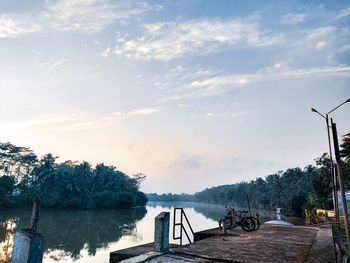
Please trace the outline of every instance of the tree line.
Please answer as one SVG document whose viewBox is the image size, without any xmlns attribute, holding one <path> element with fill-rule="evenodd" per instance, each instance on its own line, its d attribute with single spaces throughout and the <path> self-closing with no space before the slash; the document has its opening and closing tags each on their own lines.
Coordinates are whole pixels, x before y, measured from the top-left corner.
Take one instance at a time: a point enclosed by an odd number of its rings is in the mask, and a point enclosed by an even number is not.
<svg viewBox="0 0 350 263">
<path fill-rule="evenodd" d="M 194 195 L 184 193 L 178 194 L 166 193 L 168 194 L 163 194 L 149 193 L 151 194 L 146 194 L 147 199 L 150 201 L 184 201 L 189 202 L 194 201 Z"/>
<path fill-rule="evenodd" d="M 51 207 L 82 208 L 84 209 L 97 208 L 127 208 L 135 206 L 144 206 L 147 201 L 146 195 L 139 190 L 140 184 L 146 177 L 142 174 L 137 174 L 131 177 L 113 167 L 102 164 L 98 164 L 94 167 L 87 162 L 74 162 L 69 160 L 61 163 L 56 162 L 58 157 L 48 153 L 39 159 L 30 148 L 16 146 L 10 143 L 0 143 L 0 206 L 5 206 L 9 207 L 23 204 L 31 204 L 34 199 L 40 199 L 43 206 Z"/>
<path fill-rule="evenodd" d="M 305 208 L 312 208 L 314 207 L 328 209 L 333 209 L 332 185 L 331 178 L 330 160 L 328 154 L 324 153 L 321 157 L 315 159 L 317 165 L 307 165 L 304 169 L 298 168 L 294 168 L 269 175 L 264 178 L 258 178 L 249 182 L 244 181 L 240 183 L 209 188 L 195 194 L 195 201 L 199 202 L 223 204 L 231 205 L 241 207 L 247 207 L 246 195 L 248 194 L 250 199 L 250 205 L 255 208 L 264 209 L 274 209 L 278 207 L 286 208 L 287 213 L 297 215 L 302 215 Z M 346 189 L 350 189 L 350 138 L 345 138 L 341 146 L 342 164 Z"/>
</svg>

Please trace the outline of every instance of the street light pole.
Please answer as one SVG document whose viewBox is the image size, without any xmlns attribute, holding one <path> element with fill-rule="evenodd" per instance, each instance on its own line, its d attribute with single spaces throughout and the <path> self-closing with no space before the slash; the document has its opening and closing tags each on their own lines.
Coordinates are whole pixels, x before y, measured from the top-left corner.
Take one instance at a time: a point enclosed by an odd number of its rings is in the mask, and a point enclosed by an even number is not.
<svg viewBox="0 0 350 263">
<path fill-rule="evenodd" d="M 334 170 L 333 164 L 332 151 L 331 146 L 330 133 L 329 129 L 331 128 L 329 125 L 329 119 L 328 117 L 330 113 L 334 111 L 340 107 L 344 104 L 348 102 L 350 102 L 350 98 L 345 101 L 327 113 L 326 116 L 323 115 L 313 108 L 311 108 L 311 111 L 317 113 L 326 120 L 327 129 L 328 139 L 329 151 L 330 161 L 330 165 L 332 180 L 332 185 L 334 200 L 334 206 L 336 217 L 336 221 L 339 228 L 339 214 L 338 197 L 336 183 L 337 182 L 336 178 L 336 174 Z"/>
<path fill-rule="evenodd" d="M 339 228 L 339 212 L 338 197 L 336 183 L 337 183 L 335 170 L 334 169 L 333 164 L 332 151 L 331 146 L 330 133 L 329 128 L 330 130 L 328 114 L 326 114 L 326 121 L 327 127 L 328 141 L 330 156 L 330 166 L 332 178 L 332 184 L 334 200 L 334 206 L 336 218 L 336 223 L 338 226 Z"/>
<path fill-rule="evenodd" d="M 338 197 L 336 187 L 336 175 L 334 171 L 333 164 L 332 152 L 331 145 L 330 134 L 329 127 L 330 129 L 328 115 L 327 113 L 326 116 L 323 115 L 313 108 L 311 108 L 311 111 L 317 113 L 326 120 L 328 139 L 329 152 L 330 162 L 330 166 L 332 181 L 332 186 L 333 198 L 335 214 L 336 218 L 336 222 L 339 227 L 339 214 Z"/>
</svg>

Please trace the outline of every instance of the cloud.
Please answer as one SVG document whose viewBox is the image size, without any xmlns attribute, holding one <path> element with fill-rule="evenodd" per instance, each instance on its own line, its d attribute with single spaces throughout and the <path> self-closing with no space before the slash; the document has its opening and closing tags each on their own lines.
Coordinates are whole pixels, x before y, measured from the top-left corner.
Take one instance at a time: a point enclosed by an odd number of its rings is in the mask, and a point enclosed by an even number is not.
<svg viewBox="0 0 350 263">
<path fill-rule="evenodd" d="M 168 167 L 169 170 L 178 170 L 183 171 L 181 170 L 186 170 L 187 172 L 191 170 L 198 170 L 204 166 L 205 165 L 204 160 L 204 158 L 200 156 L 183 154 L 182 155 L 178 157 L 175 161 L 171 163 Z"/>
<path fill-rule="evenodd" d="M 144 108 L 142 109 L 137 109 L 133 110 L 128 113 L 128 116 L 132 116 L 147 115 L 155 113 L 160 111 L 159 109 L 153 108 Z"/>
<path fill-rule="evenodd" d="M 110 124 L 110 120 L 100 116 L 97 116 L 94 114 L 86 112 L 78 112 L 76 113 L 59 113 L 41 114 L 22 121 L 16 121 L 7 123 L 3 123 L 2 129 L 10 133 L 16 131 L 25 129 L 44 130 L 55 130 L 70 131 L 85 130 L 95 128 L 106 125 Z"/>
<path fill-rule="evenodd" d="M 293 13 L 289 13 L 284 16 L 282 20 L 282 23 L 289 24 L 294 24 L 302 22 L 306 20 L 307 16 L 306 14 L 298 13 L 297 14 Z"/>
<path fill-rule="evenodd" d="M 189 106 L 185 104 L 177 104 L 177 107 L 182 108 L 186 108 Z"/>
<path fill-rule="evenodd" d="M 79 118 L 77 114 L 71 113 L 73 114 L 44 114 L 37 116 L 30 120 L 25 122 L 28 125 L 39 125 L 54 124 L 58 124 L 65 123 L 77 120 Z"/>
<path fill-rule="evenodd" d="M 109 54 L 111 50 L 112 49 L 108 47 L 108 48 L 105 49 L 101 54 L 101 56 L 106 57 L 108 57 Z"/>
<path fill-rule="evenodd" d="M 322 41 L 318 42 L 315 48 L 318 49 L 322 49 L 326 44 L 326 42 L 325 41 Z"/>
<path fill-rule="evenodd" d="M 275 164 L 271 161 L 259 159 L 241 158 L 239 158 L 233 157 L 233 158 L 225 160 L 222 162 L 221 169 L 226 170 L 230 169 L 229 170 L 237 172 L 251 171 L 254 170 L 268 168 L 273 166 Z M 257 176 L 266 176 L 266 174 L 257 174 Z"/>
<path fill-rule="evenodd" d="M 64 126 L 63 129 L 65 130 L 69 130 L 73 131 L 78 130 L 85 130 L 87 129 L 96 127 L 96 123 L 92 121 L 86 121 L 84 122 L 79 122 Z"/>
<path fill-rule="evenodd" d="M 44 32 L 59 31 L 80 31 L 86 33 L 93 34 L 106 28 L 117 20 L 123 20 L 141 16 L 144 13 L 152 9 L 146 2 L 140 1 L 120 1 L 116 2 L 108 0 L 60 0 L 56 1 L 46 1 L 41 10 L 36 14 L 31 16 L 23 15 L 0 15 L 0 38 L 11 37 L 15 37 L 40 31 Z M 158 6 L 153 9 L 159 9 Z"/>
<path fill-rule="evenodd" d="M 140 116 L 145 115 L 149 115 L 154 113 L 161 112 L 161 109 L 159 108 L 142 108 L 140 109 L 135 109 L 130 111 L 126 113 L 120 112 L 113 112 L 113 115 L 117 117 L 119 118 L 117 119 L 127 119 L 125 118 Z"/>
<path fill-rule="evenodd" d="M 243 173 L 249 173 L 250 175 L 255 174 L 255 176 L 266 176 L 265 170 L 270 169 L 274 166 L 274 162 L 268 160 L 248 158 L 244 158 L 228 156 L 219 158 L 214 156 L 181 153 L 174 161 L 168 165 L 168 169 L 171 173 L 176 174 L 177 178 L 181 176 L 189 179 L 194 177 L 195 178 L 199 176 L 202 178 L 208 179 L 214 175 L 220 178 L 224 178 L 228 175 L 232 181 L 232 174 Z M 237 176 L 234 180 L 241 180 Z M 258 169 L 260 172 L 256 172 Z"/>
<path fill-rule="evenodd" d="M 50 28 L 61 31 L 78 30 L 93 33 L 101 30 L 112 23 L 118 16 L 114 8 L 110 5 L 108 1 L 102 0 L 61 0 L 55 3 L 49 2 L 41 16 L 45 21 L 49 22 Z"/>
<path fill-rule="evenodd" d="M 15 37 L 22 35 L 28 34 L 41 31 L 42 30 L 41 26 L 30 21 L 30 18 L 26 17 L 22 17 L 19 19 L 16 17 L 10 17 L 6 15 L 1 15 L 0 18 L 0 38 Z"/>
<path fill-rule="evenodd" d="M 136 59 L 152 60 L 153 59 L 167 61 L 187 55 L 198 55 L 231 49 L 235 46 L 244 46 L 247 48 L 273 45 L 281 40 L 281 35 L 275 35 L 270 32 L 261 30 L 257 22 L 238 20 L 227 21 L 215 20 L 193 20 L 181 22 L 164 22 L 144 25 L 144 32 L 142 36 L 133 39 L 125 40 L 115 46 L 115 54 L 122 55 Z"/>
<path fill-rule="evenodd" d="M 307 38 L 308 39 L 324 38 L 324 37 L 328 36 L 336 31 L 336 28 L 331 26 L 325 26 L 327 27 L 322 27 L 314 29 L 312 29 L 306 32 L 308 33 Z"/>
<path fill-rule="evenodd" d="M 238 88 L 242 88 L 252 83 L 265 82 L 269 82 L 282 79 L 299 78 L 305 78 L 317 76 L 335 75 L 340 76 L 346 76 L 350 77 L 350 66 L 327 67 L 323 68 L 316 67 L 309 69 L 291 69 L 285 66 L 280 65 L 276 67 L 276 63 L 273 67 L 268 67 L 251 74 L 237 74 L 219 75 L 211 77 L 204 77 L 200 80 L 196 80 L 188 83 L 183 83 L 184 87 L 183 89 L 172 90 L 173 95 L 163 98 L 158 102 L 162 102 L 172 100 L 195 99 L 212 96 L 224 93 Z"/>
<path fill-rule="evenodd" d="M 350 15 L 350 7 L 349 7 L 345 9 L 342 9 L 336 17 L 336 19 L 339 19 L 346 16 Z"/>
<path fill-rule="evenodd" d="M 342 52 L 346 51 L 350 49 L 350 44 L 346 44 L 348 45 L 345 45 L 338 49 L 340 50 L 337 51 Z"/>
<path fill-rule="evenodd" d="M 48 69 L 48 71 L 52 71 L 53 70 L 57 67 L 65 63 L 71 59 L 67 58 L 64 58 L 62 59 L 61 59 L 53 63 Z"/>
</svg>

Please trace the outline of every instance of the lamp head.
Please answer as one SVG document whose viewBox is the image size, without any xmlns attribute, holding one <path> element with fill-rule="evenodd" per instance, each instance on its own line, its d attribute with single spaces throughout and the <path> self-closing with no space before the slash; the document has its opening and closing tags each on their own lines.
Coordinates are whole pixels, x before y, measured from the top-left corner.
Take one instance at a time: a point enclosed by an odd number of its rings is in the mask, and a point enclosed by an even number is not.
<svg viewBox="0 0 350 263">
<path fill-rule="evenodd" d="M 318 112 L 316 109 L 312 108 L 311 107 L 311 111 L 314 112 Z"/>
<path fill-rule="evenodd" d="M 350 102 L 350 97 L 349 99 L 345 101 L 345 103 Z"/>
</svg>

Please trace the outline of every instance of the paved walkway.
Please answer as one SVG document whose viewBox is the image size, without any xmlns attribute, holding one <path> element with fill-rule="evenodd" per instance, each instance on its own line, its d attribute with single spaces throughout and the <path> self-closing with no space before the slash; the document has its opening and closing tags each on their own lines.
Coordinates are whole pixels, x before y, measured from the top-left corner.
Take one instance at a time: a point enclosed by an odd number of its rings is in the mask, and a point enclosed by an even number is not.
<svg viewBox="0 0 350 263">
<path fill-rule="evenodd" d="M 148 244 L 148 249 L 143 248 L 141 259 L 131 258 L 123 262 L 127 263 L 144 262 L 215 262 L 282 262 L 286 263 L 291 262 L 304 262 L 308 263 L 319 262 L 325 263 L 330 262 L 335 263 L 335 256 L 333 246 L 332 230 L 330 226 L 318 228 L 314 227 L 294 226 L 266 225 L 262 225 L 258 231 L 252 232 L 246 232 L 240 229 L 233 229 L 228 235 L 222 236 L 218 228 L 196 233 L 197 240 L 202 237 L 206 238 L 184 246 L 173 247 L 174 253 L 161 254 L 152 252 L 152 245 Z M 141 246 L 120 251 L 126 255 L 130 252 L 143 247 Z M 111 260 L 111 263 L 118 262 Z M 148 255 L 143 254 L 148 252 Z"/>
</svg>

